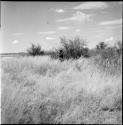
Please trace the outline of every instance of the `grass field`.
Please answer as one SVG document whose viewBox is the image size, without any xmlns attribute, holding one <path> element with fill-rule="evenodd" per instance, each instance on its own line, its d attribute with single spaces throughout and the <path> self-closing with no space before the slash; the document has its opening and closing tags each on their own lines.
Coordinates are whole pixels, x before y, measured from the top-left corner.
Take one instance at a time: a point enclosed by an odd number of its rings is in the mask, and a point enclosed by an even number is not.
<svg viewBox="0 0 123 125">
<path fill-rule="evenodd" d="M 98 57 L 88 58 L 89 59 L 82 58 L 75 60 L 70 60 L 61 62 L 58 60 L 53 60 L 48 57 L 14 57 L 9 58 L 1 58 L 1 89 L 2 93 L 1 98 L 1 117 L 2 123 L 17 124 L 21 123 L 24 124 L 35 123 L 33 124 L 49 123 L 62 124 L 66 123 L 84 124 L 122 124 L 122 74 L 121 70 L 122 66 L 121 64 L 113 65 L 114 63 L 111 65 L 106 62 L 102 63 L 98 61 Z M 122 60 L 119 61 L 122 63 Z"/>
</svg>

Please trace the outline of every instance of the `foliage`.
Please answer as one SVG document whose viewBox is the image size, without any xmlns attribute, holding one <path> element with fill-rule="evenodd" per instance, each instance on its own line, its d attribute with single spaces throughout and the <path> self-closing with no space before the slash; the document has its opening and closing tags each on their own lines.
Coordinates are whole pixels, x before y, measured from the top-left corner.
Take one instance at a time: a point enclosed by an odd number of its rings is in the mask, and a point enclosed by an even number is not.
<svg viewBox="0 0 123 125">
<path fill-rule="evenodd" d="M 101 49 L 101 50 L 106 48 L 107 46 L 108 45 L 104 42 L 100 42 L 96 47 L 98 48 L 96 49 Z"/>
<path fill-rule="evenodd" d="M 60 60 L 69 59 L 73 58 L 71 59 L 77 59 L 81 57 L 81 56 L 85 57 L 89 57 L 88 49 L 89 50 L 87 47 L 85 48 L 86 45 L 84 40 L 82 40 L 78 37 L 75 37 L 72 41 L 71 39 L 67 40 L 66 38 L 62 38 L 60 39 L 61 41 L 61 48 L 60 48 L 56 51 L 57 55 Z"/>
<path fill-rule="evenodd" d="M 44 51 L 41 50 L 41 46 L 39 45 L 32 44 L 30 48 L 28 49 L 27 50 L 28 53 L 33 56 L 42 55 L 44 54 Z"/>
<path fill-rule="evenodd" d="M 96 49 L 96 51 L 97 55 L 95 56 L 99 56 L 99 58 L 95 58 L 95 64 L 98 64 L 100 68 L 104 69 L 102 70 L 107 70 L 107 68 L 109 72 L 109 69 L 111 74 L 115 74 L 117 71 L 121 71 L 122 61 L 122 42 L 118 41 L 114 46 L 109 46 L 105 45 L 108 46 L 104 49 Z"/>
<path fill-rule="evenodd" d="M 107 59 L 112 59 L 117 58 L 115 59 L 119 58 L 120 55 L 121 57 L 122 51 L 122 43 L 118 41 L 115 45 L 115 46 L 105 48 L 104 50 L 103 48 L 102 54 L 101 52 L 102 58 L 106 59 L 109 58 Z"/>
</svg>

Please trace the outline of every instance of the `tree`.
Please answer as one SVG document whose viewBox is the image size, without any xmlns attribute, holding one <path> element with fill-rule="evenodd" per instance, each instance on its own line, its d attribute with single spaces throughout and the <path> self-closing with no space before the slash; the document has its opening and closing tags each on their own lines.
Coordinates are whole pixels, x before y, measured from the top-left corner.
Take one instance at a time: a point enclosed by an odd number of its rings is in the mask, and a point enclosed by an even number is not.
<svg viewBox="0 0 123 125">
<path fill-rule="evenodd" d="M 89 57 L 88 49 L 89 50 L 87 47 L 85 48 L 86 45 L 85 40 L 80 39 L 79 37 L 75 37 L 74 39 L 67 39 L 64 37 L 63 37 L 59 40 L 61 40 L 61 45 L 62 45 L 58 52 L 59 54 L 58 55 L 59 59 L 68 59 L 72 58 L 73 59 L 77 59 L 81 57 L 81 56 L 85 57 Z"/>
</svg>

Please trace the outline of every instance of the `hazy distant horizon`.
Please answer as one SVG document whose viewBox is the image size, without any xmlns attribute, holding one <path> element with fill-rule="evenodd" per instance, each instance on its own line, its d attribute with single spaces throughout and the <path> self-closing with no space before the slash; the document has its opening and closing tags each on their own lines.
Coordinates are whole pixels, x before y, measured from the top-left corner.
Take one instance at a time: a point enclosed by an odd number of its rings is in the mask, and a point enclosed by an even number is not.
<svg viewBox="0 0 123 125">
<path fill-rule="evenodd" d="M 94 48 L 97 43 L 102 41 L 107 42 L 114 45 L 114 42 L 119 40 L 122 41 L 122 2 L 117 1 L 109 2 L 53 2 L 13 2 L 1 1 L 1 19 L 2 35 L 1 34 L 2 40 L 1 44 L 2 48 L 2 53 L 11 53 L 26 52 L 26 49 L 30 47 L 31 43 L 40 44 L 43 50 L 50 50 L 59 46 L 60 41 L 59 37 L 66 36 L 66 38 L 71 39 L 75 37 L 75 36 L 79 36 L 87 41 L 88 48 Z"/>
</svg>

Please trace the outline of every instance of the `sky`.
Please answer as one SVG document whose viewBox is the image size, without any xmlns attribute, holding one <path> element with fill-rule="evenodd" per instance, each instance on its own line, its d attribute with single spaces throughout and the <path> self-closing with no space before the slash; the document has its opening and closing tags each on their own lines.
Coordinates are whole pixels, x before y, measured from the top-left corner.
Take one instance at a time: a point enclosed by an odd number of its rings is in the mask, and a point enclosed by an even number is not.
<svg viewBox="0 0 123 125">
<path fill-rule="evenodd" d="M 0 35 L 2 32 L 1 39 L 1 52 L 22 52 L 26 51 L 26 49 L 30 47 L 32 43 L 41 45 L 43 50 L 49 50 L 60 47 L 60 37 L 65 37 L 68 39 L 72 39 L 77 36 L 85 40 L 89 48 L 94 48 L 98 43 L 102 41 L 106 42 L 112 46 L 117 40 L 122 40 L 122 2 L 116 1 L 118 2 L 104 2 L 106 1 L 100 2 L 15 2 L 17 1 L 12 2 L 2 1 L 1 4 L 1 27 Z"/>
</svg>

